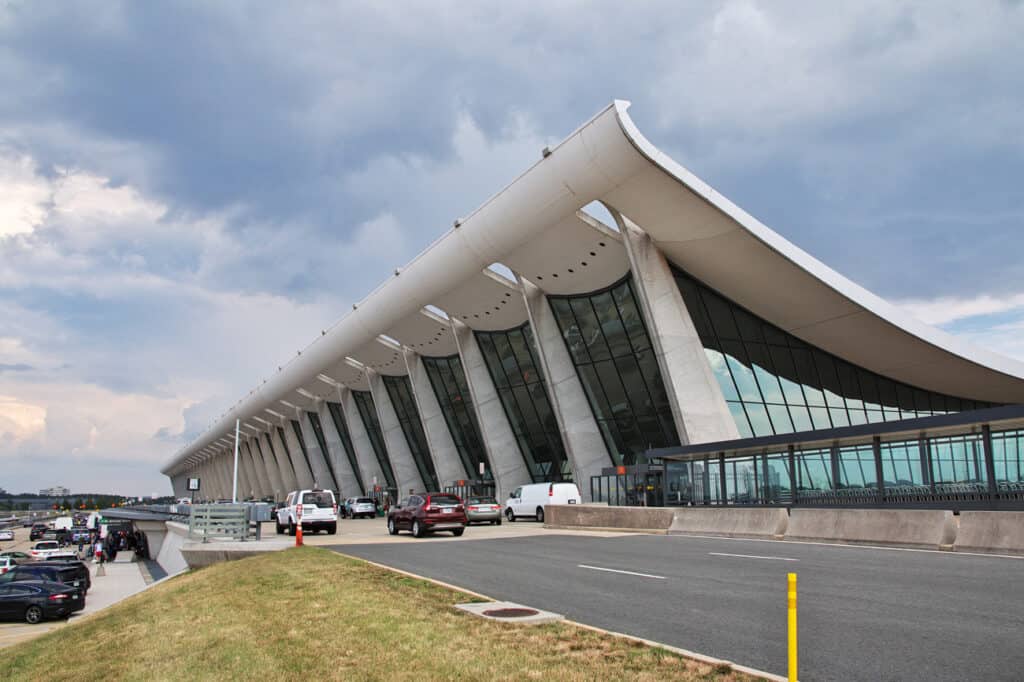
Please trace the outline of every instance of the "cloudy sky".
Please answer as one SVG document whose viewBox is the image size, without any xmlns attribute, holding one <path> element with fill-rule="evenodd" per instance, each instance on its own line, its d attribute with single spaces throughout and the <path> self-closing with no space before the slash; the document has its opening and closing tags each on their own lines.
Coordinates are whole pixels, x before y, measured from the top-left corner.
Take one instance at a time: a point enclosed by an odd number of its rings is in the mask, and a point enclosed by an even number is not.
<svg viewBox="0 0 1024 682">
<path fill-rule="evenodd" d="M 1024 5 L 1010 1 L 716 2 L 377 3 L 105 2 L 50 3 L 0 0 L 0 486 L 17 492 L 62 483 L 77 491 L 170 492 L 159 464 L 436 236 L 535 161 L 543 145 L 559 140 L 616 97 L 633 101 L 632 115 L 649 139 L 772 228 L 845 275 L 936 325 L 1008 355 L 1024 359 L 1024 100 Z"/>
</svg>

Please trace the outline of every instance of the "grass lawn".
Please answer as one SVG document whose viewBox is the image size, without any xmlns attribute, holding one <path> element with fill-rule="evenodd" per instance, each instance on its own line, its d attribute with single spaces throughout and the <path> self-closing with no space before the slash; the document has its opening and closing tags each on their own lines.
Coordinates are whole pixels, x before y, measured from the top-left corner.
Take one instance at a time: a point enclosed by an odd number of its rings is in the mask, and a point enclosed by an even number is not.
<svg viewBox="0 0 1024 682">
<path fill-rule="evenodd" d="M 486 621 L 453 609 L 452 604 L 474 601 L 473 597 L 311 547 L 304 547 L 221 564 L 179 576 L 70 626 L 5 650 L 0 658 L 0 680 L 188 680 L 211 679 L 254 680 L 549 680 L 740 680 L 749 678 L 685 659 L 663 650 L 647 647 L 565 624 L 526 626 Z"/>
</svg>

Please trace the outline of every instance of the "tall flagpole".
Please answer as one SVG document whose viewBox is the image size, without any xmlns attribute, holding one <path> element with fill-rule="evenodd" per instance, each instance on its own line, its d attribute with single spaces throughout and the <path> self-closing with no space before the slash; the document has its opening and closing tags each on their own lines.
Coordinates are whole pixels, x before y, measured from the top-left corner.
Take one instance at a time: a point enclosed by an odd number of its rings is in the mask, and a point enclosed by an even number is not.
<svg viewBox="0 0 1024 682">
<path fill-rule="evenodd" d="M 237 503 L 238 466 L 239 444 L 240 419 L 236 419 L 236 427 L 234 449 L 234 468 L 232 494 L 232 503 Z"/>
</svg>

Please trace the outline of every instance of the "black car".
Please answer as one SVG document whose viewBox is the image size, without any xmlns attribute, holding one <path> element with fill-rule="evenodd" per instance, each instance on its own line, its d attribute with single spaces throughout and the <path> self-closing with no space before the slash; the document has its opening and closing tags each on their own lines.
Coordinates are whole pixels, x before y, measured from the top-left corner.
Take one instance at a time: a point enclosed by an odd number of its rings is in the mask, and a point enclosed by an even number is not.
<svg viewBox="0 0 1024 682">
<path fill-rule="evenodd" d="M 38 539 L 42 539 L 44 533 L 50 528 L 45 524 L 40 524 L 36 523 L 38 524 L 33 525 L 30 531 L 30 541 L 34 541 Z"/>
<path fill-rule="evenodd" d="M 36 624 L 48 618 L 68 617 L 74 612 L 83 609 L 85 605 L 85 596 L 81 591 L 60 583 L 36 580 L 0 583 L 0 620 L 23 620 L 31 624 Z"/>
<path fill-rule="evenodd" d="M 37 563 L 19 564 L 0 577 L 0 585 L 22 581 L 46 581 L 64 584 L 70 588 L 81 588 L 84 592 L 86 584 L 80 573 L 79 568 L 73 565 L 47 565 L 42 562 Z"/>
<path fill-rule="evenodd" d="M 78 586 L 83 588 L 86 593 L 91 587 L 91 575 L 88 566 L 83 562 L 74 557 L 66 557 L 58 555 L 42 561 L 38 561 L 28 565 L 32 567 L 49 566 L 64 569 L 74 569 L 79 581 Z M 67 582 L 65 579 L 58 582 Z"/>
</svg>

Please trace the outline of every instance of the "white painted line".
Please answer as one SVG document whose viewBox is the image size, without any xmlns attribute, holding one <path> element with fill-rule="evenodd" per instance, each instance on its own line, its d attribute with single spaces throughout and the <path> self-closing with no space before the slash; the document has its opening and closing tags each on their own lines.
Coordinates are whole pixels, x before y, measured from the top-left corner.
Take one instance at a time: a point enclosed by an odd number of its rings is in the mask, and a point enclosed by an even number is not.
<svg viewBox="0 0 1024 682">
<path fill-rule="evenodd" d="M 743 542 L 759 542 L 775 544 L 785 544 L 823 546 L 851 549 L 867 549 L 887 551 L 920 553 L 944 555 L 951 557 L 975 557 L 1009 559 L 1024 561 L 1024 555 L 1014 555 L 919 548 L 896 547 L 866 544 L 858 544 L 777 539 L 757 538 L 741 538 L 699 534 L 681 534 L 664 536 L 679 539 L 694 538 Z"/>
<path fill-rule="evenodd" d="M 800 559 L 783 557 L 752 555 L 737 554 L 713 552 L 709 552 L 709 555 L 716 556 L 758 559 L 787 561 L 791 561 L 795 562 Z"/>
<path fill-rule="evenodd" d="M 648 578 L 665 580 L 667 577 L 636 572 L 601 567 L 579 564 L 578 567 L 593 570 L 629 575 Z"/>
</svg>

